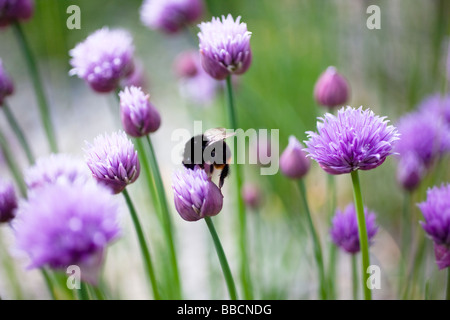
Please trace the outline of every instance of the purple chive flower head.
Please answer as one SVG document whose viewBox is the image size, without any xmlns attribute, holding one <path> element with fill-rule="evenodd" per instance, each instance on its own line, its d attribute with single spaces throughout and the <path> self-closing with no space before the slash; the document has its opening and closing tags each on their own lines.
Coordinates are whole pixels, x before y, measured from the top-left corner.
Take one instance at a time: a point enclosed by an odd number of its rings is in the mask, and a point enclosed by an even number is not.
<svg viewBox="0 0 450 320">
<path fill-rule="evenodd" d="M 118 214 L 118 206 L 109 189 L 108 189 L 92 181 L 83 185 L 65 184 L 53 184 L 41 189 L 30 197 L 27 201 L 20 204 L 14 226 L 18 249 L 28 254 L 31 261 L 29 268 L 39 268 L 47 266 L 56 269 L 65 269 L 70 265 L 76 265 L 81 268 L 81 278 L 96 285 L 106 247 L 119 236 L 120 230 L 117 222 Z"/>
<path fill-rule="evenodd" d="M 202 63 L 205 70 L 210 76 L 218 80 L 222 80 L 231 74 L 242 74 L 248 70 L 252 60 L 252 54 L 250 46 L 250 42 L 251 32 L 248 31 L 246 23 L 240 23 L 240 15 L 235 21 L 230 14 L 225 18 L 223 15 L 221 21 L 220 18 L 213 17 L 211 22 L 203 22 L 199 25 L 200 31 L 198 35 L 200 41 L 199 45 Z"/>
<path fill-rule="evenodd" d="M 260 189 L 255 185 L 253 184 L 245 184 L 242 189 L 242 197 L 245 203 L 248 207 L 252 209 L 256 209 L 260 207 L 262 202 L 262 197 Z"/>
<path fill-rule="evenodd" d="M 280 157 L 280 168 L 283 174 L 288 177 L 294 179 L 301 179 L 306 175 L 309 170 L 310 166 L 310 161 L 303 150 L 303 145 L 297 140 L 295 136 L 289 136 L 289 144 Z"/>
<path fill-rule="evenodd" d="M 436 262 L 440 270 L 444 269 L 450 266 L 450 250 L 448 246 L 444 245 L 440 245 L 436 243 L 434 243 L 434 250 Z"/>
<path fill-rule="evenodd" d="M 5 98 L 10 95 L 14 92 L 14 85 L 11 78 L 4 68 L 3 65 L 1 58 L 0 61 L 0 106 L 2 105 Z"/>
<path fill-rule="evenodd" d="M 6 223 L 11 221 L 15 216 L 17 205 L 17 199 L 13 184 L 8 181 L 0 180 L 0 223 Z"/>
<path fill-rule="evenodd" d="M 207 216 L 212 216 L 216 215 L 221 211 L 223 203 L 223 196 L 220 190 L 207 176 L 206 171 L 196 166 L 193 170 L 185 168 L 173 175 L 173 181 L 172 186 L 174 193 L 175 208 L 183 219 L 187 221 L 196 221 Z"/>
<path fill-rule="evenodd" d="M 53 154 L 49 156 L 37 159 L 36 164 L 24 171 L 24 179 L 29 190 L 36 190 L 51 184 L 65 183 L 72 184 L 85 184 L 90 178 L 89 171 L 85 164 L 82 160 L 66 154 Z"/>
<path fill-rule="evenodd" d="M 335 67 L 329 66 L 325 72 L 321 74 L 318 80 L 315 85 L 314 92 L 314 97 L 318 104 L 331 108 L 338 106 L 343 106 L 348 101 L 349 95 L 349 85 L 346 79 L 342 75 L 338 73 Z"/>
<path fill-rule="evenodd" d="M 28 20 L 33 15 L 34 9 L 34 0 L 0 0 L 0 27 L 4 27 L 9 25 L 16 21 L 21 20 Z"/>
<path fill-rule="evenodd" d="M 122 124 L 125 130 L 130 136 L 137 137 L 141 137 L 155 131 L 160 127 L 161 119 L 159 112 L 149 101 L 149 95 L 144 94 L 141 88 L 134 87 L 132 86 L 119 93 L 120 101 L 120 109 Z"/>
<path fill-rule="evenodd" d="M 87 147 L 84 151 L 87 164 L 92 172 L 94 178 L 99 182 L 109 187 L 115 193 L 120 193 L 128 184 L 132 183 L 138 178 L 140 171 L 140 165 L 137 152 L 134 148 L 133 143 L 127 137 L 124 131 L 120 131 L 107 135 L 100 135 L 94 139 L 93 144 L 87 143 Z"/>
<path fill-rule="evenodd" d="M 435 158 L 450 150 L 450 130 L 447 125 L 443 122 L 441 118 L 434 113 L 430 112 L 413 112 L 402 117 L 397 124 L 398 130 L 401 135 L 401 140 L 395 145 L 395 151 L 401 155 L 412 152 L 416 154 L 422 161 L 427 168 L 431 165 Z"/>
<path fill-rule="evenodd" d="M 331 174 L 340 174 L 349 173 L 356 170 L 369 170 L 377 167 L 385 161 L 386 157 L 394 153 L 393 150 L 394 142 L 399 139 L 399 135 L 395 127 L 388 125 L 388 121 L 384 117 L 380 117 L 374 114 L 370 109 L 364 110 L 361 107 L 357 109 L 349 107 L 339 109 L 337 117 L 327 112 L 317 125 L 318 133 L 312 132 L 307 132 L 309 140 L 305 142 L 307 148 L 303 150 L 309 152 L 308 156 L 317 161 L 322 169 Z"/>
<path fill-rule="evenodd" d="M 408 191 L 412 191 L 416 189 L 420 184 L 425 174 L 426 169 L 421 159 L 413 152 L 408 153 L 400 156 L 399 162 L 397 168 L 397 181 L 404 189 Z"/>
<path fill-rule="evenodd" d="M 134 68 L 133 59 L 134 48 L 132 36 L 126 31 L 121 29 L 111 30 L 105 27 L 96 31 L 90 35 L 82 42 L 76 45 L 76 47 L 69 52 L 72 58 L 70 62 L 73 68 L 70 72 L 71 75 L 76 75 L 80 78 L 84 79 L 91 87 L 95 91 L 103 93 L 111 92 L 117 88 L 121 80 L 131 74 Z"/>
<path fill-rule="evenodd" d="M 420 112 L 425 113 L 431 113 L 443 118 L 446 123 L 450 126 L 450 94 L 446 94 L 445 97 L 438 93 L 439 94 L 434 94 L 426 98 L 419 104 L 418 108 Z"/>
<path fill-rule="evenodd" d="M 450 266 L 450 184 L 446 184 L 439 187 L 428 188 L 426 201 L 418 204 L 418 206 L 421 210 L 424 217 L 424 221 L 420 222 L 423 228 L 430 238 L 434 241 L 436 260 L 440 269 Z"/>
<path fill-rule="evenodd" d="M 440 187 L 435 187 L 428 189 L 426 201 L 418 204 L 423 214 L 425 221 L 420 223 L 421 225 L 434 242 L 440 245 L 450 246 L 450 184 L 447 184 Z"/>
<path fill-rule="evenodd" d="M 353 204 L 348 204 L 344 211 L 337 209 L 332 221 L 332 226 L 330 232 L 332 240 L 338 247 L 351 254 L 357 254 L 360 250 L 360 246 L 358 226 L 357 216 L 355 208 Z M 375 213 L 371 212 L 364 208 L 365 219 L 369 244 L 370 245 L 373 243 L 373 239 L 379 229 L 375 222 L 376 218 Z"/>
<path fill-rule="evenodd" d="M 142 23 L 151 29 L 158 30 L 171 34 L 176 33 L 188 25 L 200 18 L 203 12 L 203 4 L 202 0 L 145 0 L 140 11 L 140 15 Z"/>
<path fill-rule="evenodd" d="M 198 51 L 194 51 L 188 50 L 190 51 L 184 51 L 177 56 L 174 62 L 173 66 L 175 74 L 180 78 L 189 78 L 193 77 L 197 75 L 201 69 L 200 55 L 199 55 Z"/>
</svg>

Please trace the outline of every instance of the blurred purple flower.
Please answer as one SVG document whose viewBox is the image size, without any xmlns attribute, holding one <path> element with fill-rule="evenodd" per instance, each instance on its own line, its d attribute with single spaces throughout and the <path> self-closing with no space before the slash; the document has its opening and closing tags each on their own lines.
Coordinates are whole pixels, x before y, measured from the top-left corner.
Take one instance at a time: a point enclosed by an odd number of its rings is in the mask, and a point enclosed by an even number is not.
<svg viewBox="0 0 450 320">
<path fill-rule="evenodd" d="M 415 190 L 420 184 L 426 172 L 426 169 L 421 159 L 413 152 L 409 152 L 404 154 L 399 157 L 399 162 L 397 168 L 397 180 L 400 185 L 406 190 L 411 191 Z"/>
<path fill-rule="evenodd" d="M 173 68 L 176 75 L 180 78 L 190 78 L 195 76 L 202 70 L 201 65 L 200 56 L 198 51 L 191 50 L 187 50 L 180 53 L 175 59 L 173 64 Z"/>
<path fill-rule="evenodd" d="M 320 122 L 317 123 L 318 134 L 312 131 L 307 132 L 309 140 L 305 142 L 307 148 L 303 150 L 309 152 L 308 156 L 318 162 L 321 168 L 330 174 L 340 174 L 349 173 L 356 170 L 369 170 L 377 167 L 385 161 L 386 157 L 394 153 L 393 148 L 394 142 L 399 139 L 399 135 L 395 127 L 387 124 L 388 122 L 384 117 L 380 117 L 374 114 L 370 109 L 364 110 L 361 107 L 357 109 L 349 107 L 339 109 L 337 117 L 329 113 L 325 114 L 324 118 L 319 118 Z"/>
<path fill-rule="evenodd" d="M 84 79 L 91 87 L 95 91 L 103 93 L 110 92 L 116 89 L 122 79 L 127 77 L 133 72 L 134 66 L 133 60 L 134 48 L 132 36 L 127 31 L 120 29 L 110 30 L 106 27 L 96 31 L 90 35 L 82 42 L 76 45 L 76 47 L 69 52 L 72 58 L 69 63 L 74 67 L 70 71 L 70 75 L 76 75 L 80 78 Z"/>
<path fill-rule="evenodd" d="M 423 228 L 430 238 L 434 241 L 436 261 L 440 270 L 449 266 L 450 266 L 450 184 L 446 184 L 439 187 L 428 188 L 426 201 L 419 203 L 418 206 L 422 211 L 425 221 L 420 222 Z"/>
<path fill-rule="evenodd" d="M 422 212 L 425 220 L 421 225 L 434 242 L 440 245 L 450 246 L 450 184 L 447 184 L 440 187 L 435 187 L 428 189 L 426 201 L 419 203 L 418 205 Z"/>
<path fill-rule="evenodd" d="M 448 246 L 444 245 L 440 245 L 436 243 L 434 243 L 434 249 L 436 261 L 437 264 L 439 269 L 440 270 L 444 269 L 450 266 L 450 249 Z"/>
<path fill-rule="evenodd" d="M 262 197 L 260 189 L 256 185 L 252 184 L 245 184 L 242 189 L 242 197 L 245 203 L 248 207 L 252 209 L 256 209 L 260 207 L 262 202 Z"/>
<path fill-rule="evenodd" d="M 29 268 L 39 268 L 47 266 L 56 269 L 65 269 L 71 265 L 78 265 L 81 270 L 81 278 L 96 285 L 107 245 L 119 236 L 120 230 L 117 222 L 118 214 L 118 206 L 114 198 L 109 190 L 92 181 L 83 185 L 63 184 L 53 184 L 41 189 L 30 197 L 27 201 L 20 204 L 17 217 L 14 221 L 14 226 L 18 249 L 27 253 L 31 261 Z"/>
<path fill-rule="evenodd" d="M 401 155 L 413 152 L 418 156 L 427 168 L 430 166 L 435 158 L 450 150 L 450 131 L 442 119 L 434 113 L 430 112 L 412 112 L 401 117 L 397 124 L 398 130 L 401 135 L 401 140 L 395 145 L 395 151 Z"/>
<path fill-rule="evenodd" d="M 101 135 L 95 138 L 93 144 L 87 143 L 87 149 L 84 150 L 87 164 L 92 172 L 94 178 L 99 182 L 111 188 L 114 193 L 120 193 L 127 185 L 132 183 L 138 178 L 140 171 L 140 165 L 137 152 L 134 148 L 133 143 L 127 137 L 124 131 L 115 132 L 110 135 Z"/>
<path fill-rule="evenodd" d="M 34 0 L 0 0 L 0 27 L 4 27 L 9 25 L 19 20 L 28 20 L 33 15 L 34 11 Z"/>
<path fill-rule="evenodd" d="M 0 182 L 0 223 L 6 223 L 11 221 L 15 217 L 17 206 L 17 199 L 13 184 L 10 182 L 2 179 Z"/>
<path fill-rule="evenodd" d="M 357 216 L 355 208 L 353 204 L 348 204 L 344 211 L 337 209 L 332 221 L 332 226 L 330 233 L 333 242 L 342 249 L 351 254 L 357 254 L 360 250 L 360 246 L 358 226 Z M 373 244 L 373 239 L 379 229 L 375 222 L 376 214 L 364 208 L 365 219 L 369 245 Z"/>
<path fill-rule="evenodd" d="M 418 106 L 418 110 L 423 113 L 431 113 L 443 118 L 446 123 L 450 126 L 450 94 L 443 96 L 438 93 L 425 98 Z"/>
<path fill-rule="evenodd" d="M 145 0 L 140 10 L 140 15 L 142 23 L 151 29 L 158 30 L 171 34 L 176 33 L 188 25 L 200 18 L 203 12 L 203 4 L 202 0 Z"/>
<path fill-rule="evenodd" d="M 149 95 L 144 94 L 141 88 L 133 87 L 127 88 L 119 93 L 120 101 L 120 111 L 122 123 L 125 131 L 130 135 L 134 137 L 140 137 L 148 135 L 148 134 L 156 131 L 160 127 L 161 119 L 159 112 L 149 101 Z"/>
<path fill-rule="evenodd" d="M 279 163 L 281 171 L 284 175 L 292 179 L 301 179 L 306 175 L 309 170 L 310 166 L 310 161 L 303 150 L 303 145 L 297 140 L 295 136 L 289 136 L 289 144 L 280 157 L 280 163 Z"/>
<path fill-rule="evenodd" d="M 85 163 L 81 159 L 75 158 L 66 154 L 51 154 L 50 156 L 37 159 L 36 163 L 24 171 L 24 179 L 29 190 L 35 190 L 46 186 L 50 184 L 64 183 L 75 184 L 84 184 L 91 178 Z"/>
<path fill-rule="evenodd" d="M 248 31 L 246 23 L 240 23 L 240 15 L 235 21 L 230 13 L 226 18 L 223 15 L 221 21 L 220 18 L 213 17 L 211 22 L 203 22 L 199 25 L 200 31 L 198 35 L 200 41 L 199 45 L 201 58 L 203 67 L 209 75 L 218 80 L 222 80 L 231 74 L 242 74 L 247 71 L 250 66 L 252 59 L 252 54 L 250 46 L 250 42 L 251 32 Z"/>
<path fill-rule="evenodd" d="M 220 190 L 207 176 L 206 171 L 196 166 L 193 170 L 185 168 L 173 175 L 172 186 L 174 193 L 174 200 L 176 209 L 182 218 L 187 221 L 196 221 L 207 216 L 212 216 L 216 215 L 221 211 L 223 203 L 223 196 Z"/>
<path fill-rule="evenodd" d="M 201 64 L 201 60 L 198 51 L 185 51 L 178 55 L 174 63 L 174 70 L 179 79 L 179 86 L 181 94 L 182 95 L 196 103 L 202 104 L 206 104 L 213 101 L 219 88 L 219 84 L 205 72 Z"/>
<path fill-rule="evenodd" d="M 338 73 L 335 67 L 330 66 L 320 76 L 314 87 L 314 95 L 315 99 L 319 105 L 325 106 L 331 108 L 339 106 L 343 106 L 347 101 L 349 96 L 349 85 L 346 79 L 342 75 Z"/>
<path fill-rule="evenodd" d="M 11 78 L 4 68 L 2 60 L 0 58 L 0 106 L 2 106 L 4 99 L 8 96 L 14 93 L 14 85 Z"/>
</svg>

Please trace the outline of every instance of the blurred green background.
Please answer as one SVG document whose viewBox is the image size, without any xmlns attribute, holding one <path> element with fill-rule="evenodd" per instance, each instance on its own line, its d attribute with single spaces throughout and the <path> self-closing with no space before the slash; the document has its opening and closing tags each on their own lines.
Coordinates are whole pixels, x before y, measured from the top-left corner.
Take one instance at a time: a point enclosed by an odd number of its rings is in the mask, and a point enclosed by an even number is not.
<svg viewBox="0 0 450 320">
<path fill-rule="evenodd" d="M 225 14 L 240 15 L 252 33 L 251 44 L 254 59 L 251 68 L 238 82 L 236 97 L 239 122 L 243 128 L 280 129 L 280 152 L 286 147 L 289 135 L 294 135 L 301 141 L 306 138 L 305 131 L 315 129 L 316 117 L 326 112 L 314 103 L 312 91 L 317 78 L 328 66 L 333 65 L 348 79 L 351 87 L 350 106 L 372 108 L 375 113 L 386 116 L 394 123 L 404 113 L 414 109 L 423 98 L 441 90 L 445 74 L 445 64 L 450 32 L 450 0 L 401 0 L 395 1 L 333 0 L 296 1 L 292 0 L 206 0 L 205 20 Z M 171 200 L 170 175 L 179 165 L 170 162 L 171 150 L 175 144 L 170 138 L 171 132 L 180 126 L 191 130 L 193 119 L 203 120 L 211 127 L 226 125 L 223 95 L 209 108 L 198 109 L 182 99 L 171 63 L 181 51 L 198 47 L 195 25 L 187 32 L 170 36 L 148 29 L 141 24 L 139 17 L 140 0 L 37 0 L 34 18 L 23 26 L 37 57 L 56 124 L 61 151 L 81 155 L 85 140 L 91 141 L 96 135 L 119 128 L 109 106 L 115 102 L 113 96 L 94 94 L 79 78 L 67 76 L 70 69 L 68 51 L 94 31 L 104 26 L 126 28 L 133 34 L 137 56 L 144 65 L 152 101 L 162 114 L 163 127 L 153 136 L 167 189 Z M 258 166 L 246 165 L 246 180 L 259 185 L 264 195 L 264 204 L 258 213 L 249 212 L 250 245 L 254 254 L 252 272 L 258 279 L 258 297 L 284 299 L 315 298 L 316 288 L 313 257 L 310 243 L 304 232 L 299 194 L 296 185 L 281 175 L 260 176 Z M 374 293 L 377 298 L 395 298 L 396 267 L 398 263 L 399 224 L 404 195 L 395 180 L 396 160 L 392 157 L 378 169 L 361 173 L 364 201 L 369 208 L 377 212 L 381 231 L 372 250 L 373 262 L 380 264 L 383 272 L 383 289 Z M 187 298 L 223 298 L 224 290 L 221 275 L 204 226 L 187 223 L 174 216 L 177 225 L 185 294 Z M 0 30 L 0 57 L 16 82 L 16 93 L 9 101 L 39 156 L 45 156 L 49 152 L 41 129 L 25 64 L 12 31 L 7 28 Z M 328 196 L 326 185 L 326 174 L 314 163 L 307 178 L 308 194 L 316 223 L 319 228 L 326 257 L 329 244 Z M 131 281 L 124 273 L 131 269 L 109 262 L 106 267 L 108 283 L 122 298 L 145 298 L 147 293 L 138 274 Z M 231 260 L 236 257 L 234 240 L 233 183 L 229 183 L 224 192 L 227 203 L 217 222 Z M 337 205 L 342 208 L 353 199 L 349 176 L 337 176 Z M 339 285 L 342 299 L 350 296 L 349 267 L 346 255 L 340 255 Z M 381 30 L 369 30 L 366 26 L 367 6 L 377 4 L 381 10 Z M 81 8 L 81 30 L 67 30 L 67 6 L 75 4 Z M 430 255 L 421 291 L 428 280 L 439 294 L 441 278 Z M 126 253 L 126 243 L 132 239 L 120 242 L 111 249 L 111 261 L 119 263 Z M 165 251 L 152 217 L 147 215 L 156 251 Z M 144 212 L 147 198 L 138 182 L 132 189 Z M 206 266 L 205 274 L 199 273 L 197 263 Z M 415 200 L 423 200 L 425 192 L 421 190 Z M 448 180 L 448 176 L 440 175 L 436 182 Z M 413 221 L 419 219 L 419 213 L 414 209 Z M 40 290 L 36 288 L 31 297 L 40 296 Z M 133 266 L 139 274 L 140 265 L 138 260 Z M 25 160 L 19 156 L 18 161 L 25 167 Z M 135 237 L 128 231 L 127 238 Z"/>
</svg>

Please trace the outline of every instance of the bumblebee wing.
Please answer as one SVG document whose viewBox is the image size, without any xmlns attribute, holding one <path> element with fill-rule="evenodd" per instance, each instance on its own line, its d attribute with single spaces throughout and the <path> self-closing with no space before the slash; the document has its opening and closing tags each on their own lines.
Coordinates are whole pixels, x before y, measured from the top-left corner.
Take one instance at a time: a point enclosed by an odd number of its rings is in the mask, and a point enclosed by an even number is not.
<svg viewBox="0 0 450 320">
<path fill-rule="evenodd" d="M 213 128 L 206 131 L 205 131 L 204 135 L 207 141 L 208 141 L 208 145 L 218 141 L 221 141 L 236 134 L 235 132 L 231 133 L 227 133 L 225 128 Z"/>
</svg>

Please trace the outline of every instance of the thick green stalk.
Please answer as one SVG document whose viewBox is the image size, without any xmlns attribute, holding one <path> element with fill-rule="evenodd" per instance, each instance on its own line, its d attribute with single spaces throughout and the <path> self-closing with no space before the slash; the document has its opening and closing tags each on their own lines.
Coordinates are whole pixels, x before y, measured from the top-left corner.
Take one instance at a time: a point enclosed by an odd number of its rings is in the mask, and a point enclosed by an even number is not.
<svg viewBox="0 0 450 320">
<path fill-rule="evenodd" d="M 329 249 L 328 272 L 328 299 L 336 299 L 336 292 L 335 287 L 337 263 L 336 264 L 337 254 L 337 246 L 330 241 L 329 244 Z M 327 179 L 328 191 L 329 197 L 328 220 L 330 225 L 335 211 L 336 203 L 336 184 L 334 175 L 327 174 Z"/>
<path fill-rule="evenodd" d="M 137 234 L 142 256 L 144 261 L 144 265 L 152 287 L 154 299 L 159 301 L 160 297 L 157 287 L 156 279 L 152 262 L 148 245 L 138 216 L 134 206 L 130 197 L 127 190 L 125 188 L 122 192 L 124 196 L 131 215 L 134 226 Z"/>
<path fill-rule="evenodd" d="M 9 124 L 14 132 L 26 155 L 29 163 L 30 165 L 34 163 L 35 159 L 33 153 L 21 128 L 16 119 L 9 106 L 6 102 L 3 102 L 3 106 L 2 107 L 3 109 Z"/>
<path fill-rule="evenodd" d="M 14 31 L 19 44 L 25 56 L 25 58 L 31 77 L 33 85 L 37 99 L 42 123 L 52 152 L 57 154 L 58 150 L 57 143 L 53 125 L 51 120 L 51 116 L 43 86 L 42 80 L 39 74 L 38 67 L 33 54 L 27 40 L 25 35 L 19 22 L 14 22 L 13 27 Z"/>
<path fill-rule="evenodd" d="M 45 268 L 41 268 L 41 273 L 44 279 L 44 281 L 50 293 L 50 295 L 53 300 L 57 300 L 57 299 L 51 277 L 49 273 Z"/>
<path fill-rule="evenodd" d="M 87 284 L 83 281 L 81 281 L 80 285 L 80 289 L 76 290 L 78 295 L 78 300 L 91 300 L 90 297 L 88 290 Z"/>
<path fill-rule="evenodd" d="M 10 169 L 11 173 L 15 180 L 22 196 L 25 197 L 26 195 L 26 186 L 22 176 L 21 171 L 16 160 L 14 159 L 13 158 L 13 154 L 10 149 L 7 141 L 2 132 L 0 132 L 0 147 L 3 154 L 5 160 Z"/>
<path fill-rule="evenodd" d="M 364 298 L 366 300 L 372 300 L 372 294 L 367 282 L 369 278 L 368 269 L 370 265 L 370 261 L 368 239 L 362 196 L 360 182 L 358 172 L 357 170 L 351 172 L 351 176 L 353 185 L 353 190 L 355 206 L 357 214 L 359 236 L 360 242 L 360 247 L 362 259 L 361 275 L 362 277 L 361 279 L 363 288 Z"/>
<path fill-rule="evenodd" d="M 181 284 L 179 275 L 173 231 L 171 218 L 167 200 L 163 182 L 154 150 L 153 145 L 149 136 L 147 134 L 146 138 L 148 143 L 150 159 L 149 158 L 151 170 L 156 188 L 156 195 L 159 200 L 160 208 L 162 213 L 161 216 L 163 220 L 163 225 L 167 241 L 168 241 L 170 258 L 177 294 L 176 299 L 181 299 Z"/>
<path fill-rule="evenodd" d="M 319 237 L 315 228 L 314 225 L 309 207 L 306 192 L 306 188 L 303 179 L 299 179 L 299 186 L 302 200 L 307 219 L 308 227 L 312 237 L 314 249 L 314 254 L 318 270 L 319 276 L 319 295 L 321 299 L 327 299 L 327 283 L 326 281 L 324 267 L 322 251 Z"/>
<path fill-rule="evenodd" d="M 205 217 L 205 221 L 212 237 L 221 266 L 226 282 L 231 300 L 237 300 L 237 294 L 235 285 L 231 271 L 221 243 L 214 226 L 211 217 Z"/>
<path fill-rule="evenodd" d="M 245 299 L 250 300 L 253 298 L 252 287 L 250 275 L 250 265 L 248 259 L 247 244 L 246 229 L 247 229 L 245 204 L 242 197 L 241 192 L 243 184 L 243 176 L 241 172 L 241 167 L 237 163 L 234 167 L 236 186 L 236 192 L 238 207 L 238 211 L 239 229 L 238 238 L 240 257 L 240 272 L 244 295 Z M 238 127 L 236 114 L 234 105 L 233 88 L 232 90 L 231 76 L 226 77 L 227 97 L 227 111 L 230 125 L 232 129 L 236 130 Z M 237 145 L 235 142 L 233 153 L 236 159 L 238 159 L 237 154 Z"/>
<path fill-rule="evenodd" d="M 358 298 L 358 278 L 357 263 L 356 254 L 352 254 L 351 257 L 352 277 L 352 292 L 353 300 L 357 300 Z"/>
<path fill-rule="evenodd" d="M 411 221 L 412 221 L 409 208 L 410 208 L 411 194 L 410 192 L 406 192 L 404 196 L 403 202 L 401 230 L 401 246 L 400 267 L 398 279 L 398 291 L 400 295 L 407 280 L 407 270 L 409 258 L 410 254 L 409 254 L 412 241 L 411 232 Z"/>
<path fill-rule="evenodd" d="M 157 216 L 161 223 L 163 222 L 160 210 L 158 210 L 159 206 L 159 200 L 156 194 L 156 187 L 150 167 L 149 162 L 147 159 L 146 149 L 144 145 L 144 140 L 140 138 L 135 138 L 134 143 L 139 156 L 141 167 L 141 174 L 145 175 L 145 179 L 147 183 L 147 187 L 151 197 L 152 203 L 155 207 L 155 209 Z"/>
</svg>

